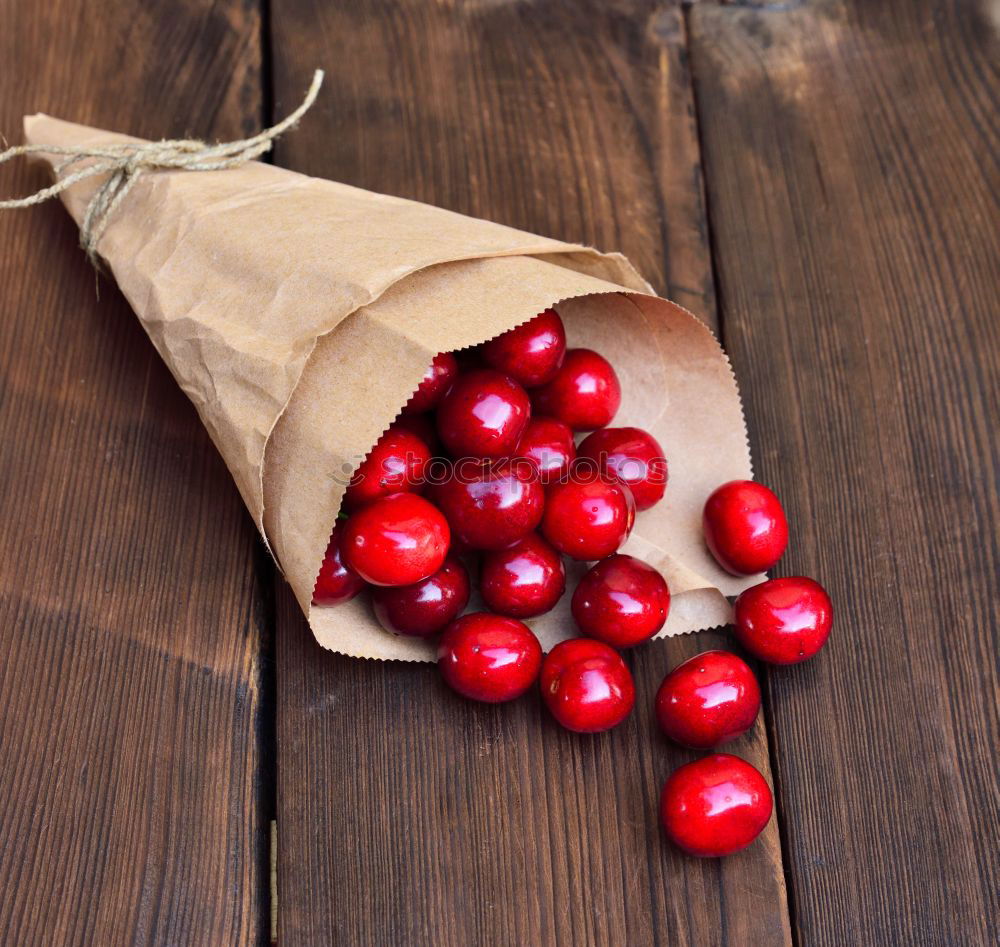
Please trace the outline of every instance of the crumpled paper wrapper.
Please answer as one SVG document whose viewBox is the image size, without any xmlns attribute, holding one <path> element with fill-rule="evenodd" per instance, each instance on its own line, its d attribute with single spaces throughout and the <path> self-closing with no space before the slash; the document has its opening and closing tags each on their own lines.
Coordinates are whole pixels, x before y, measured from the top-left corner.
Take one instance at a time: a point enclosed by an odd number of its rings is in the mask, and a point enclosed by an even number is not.
<svg viewBox="0 0 1000 947">
<path fill-rule="evenodd" d="M 760 580 L 733 577 L 720 570 L 703 544 L 700 512 L 709 493 L 725 480 L 751 477 L 750 456 L 737 388 L 726 357 L 708 329 L 681 307 L 656 296 L 623 256 L 542 237 L 441 209 L 252 162 L 240 168 L 214 172 L 169 171 L 143 174 L 114 215 L 97 247 L 158 351 L 194 405 L 226 463 L 259 530 L 279 563 L 321 645 L 346 655 L 381 659 L 434 660 L 433 644 L 386 633 L 373 619 L 364 596 L 335 609 L 311 606 L 312 591 L 349 475 L 398 413 L 436 353 L 476 345 L 554 306 L 566 324 L 569 345 L 597 349 L 616 366 L 624 397 L 614 424 L 645 427 L 661 442 L 669 462 L 666 500 L 637 517 L 635 531 L 623 549 L 661 569 L 672 592 L 672 606 L 662 637 L 713 627 L 731 621 L 729 597 Z M 80 146 L 136 139 L 35 114 L 24 119 L 28 144 Z M 529 622 L 546 648 L 575 633 L 567 595 L 554 611 Z M 62 199 L 78 224 L 100 179 L 90 179 L 65 192 Z M 569 589 L 586 566 L 567 561 Z"/>
</svg>

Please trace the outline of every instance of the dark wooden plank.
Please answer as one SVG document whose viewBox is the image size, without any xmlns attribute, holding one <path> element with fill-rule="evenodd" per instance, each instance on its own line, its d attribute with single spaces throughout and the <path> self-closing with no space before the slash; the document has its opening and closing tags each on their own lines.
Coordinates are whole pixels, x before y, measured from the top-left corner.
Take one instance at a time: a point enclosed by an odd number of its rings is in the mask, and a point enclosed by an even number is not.
<svg viewBox="0 0 1000 947">
<path fill-rule="evenodd" d="M 776 825 L 748 852 L 721 863 L 686 859 L 668 847 L 657 827 L 656 805 L 662 781 L 673 767 L 694 756 L 670 746 L 654 732 L 650 702 L 666 669 L 692 653 L 726 642 L 718 633 L 659 643 L 628 656 L 637 677 L 639 706 L 630 723 L 607 735 L 583 739 L 559 730 L 534 696 L 502 708 L 475 706 L 446 691 L 433 668 L 354 661 L 325 653 L 314 643 L 287 591 L 279 597 L 278 673 L 279 793 L 279 930 L 282 943 L 782 943 L 789 935 Z M 421 199 L 528 229 L 626 251 L 661 288 L 712 320 L 714 309 L 681 10 L 665 3 L 365 3 L 338 5 L 282 0 L 271 5 L 277 112 L 295 100 L 314 65 L 328 69 L 328 83 L 313 115 L 278 149 L 277 162 L 372 189 Z M 734 747 L 768 770 L 764 726 Z"/>
<path fill-rule="evenodd" d="M 95 300 L 95 276 L 77 246 L 76 229 L 57 202 L 39 209 L 0 213 L 0 519 L 5 537 L 0 549 L 0 938 L 7 944 L 252 943 L 265 932 L 266 834 L 258 799 L 262 606 L 254 567 L 255 533 L 220 458 L 125 302 L 107 280 Z M 261 117 L 258 6 L 242 0 L 158 2 L 137 6 L 117 0 L 0 4 L 0 126 L 12 142 L 21 139 L 21 114 L 38 110 L 153 137 L 186 133 L 234 137 L 257 127 Z M 3 169 L 2 193 L 26 193 L 46 180 L 38 167 Z"/>
<path fill-rule="evenodd" d="M 761 476 L 783 494 L 795 529 L 783 573 L 815 575 L 827 584 L 840 611 L 828 651 L 808 666 L 769 675 L 777 766 L 790 858 L 792 915 L 802 942 L 828 944 L 995 944 L 1000 939 L 997 866 L 997 714 L 998 488 L 997 406 L 1000 401 L 1000 232 L 997 227 L 997 23 L 994 4 L 819 0 L 781 11 L 699 5 L 692 14 L 693 54 L 725 339 L 744 387 Z"/>
</svg>

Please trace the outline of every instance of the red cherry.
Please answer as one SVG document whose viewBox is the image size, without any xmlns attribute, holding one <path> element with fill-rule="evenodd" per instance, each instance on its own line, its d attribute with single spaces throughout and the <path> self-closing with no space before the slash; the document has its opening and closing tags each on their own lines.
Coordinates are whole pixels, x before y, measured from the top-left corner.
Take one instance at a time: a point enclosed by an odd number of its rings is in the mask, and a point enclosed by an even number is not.
<svg viewBox="0 0 1000 947">
<path fill-rule="evenodd" d="M 664 679 L 656 696 L 655 706 L 658 722 L 668 737 L 685 746 L 702 749 L 710 748 L 739 736 L 751 727 L 758 714 L 761 699 L 759 686 L 751 670 L 743 660 L 731 652 L 713 650 L 696 655 L 673 669 Z"/>
<path fill-rule="evenodd" d="M 565 571 L 560 554 L 536 533 L 531 533 L 510 548 L 488 553 L 482 559 L 480 573 L 480 589 L 484 602 L 491 610 L 500 614 L 520 618 L 534 617 L 550 610 L 560 599 L 565 589 Z"/>
<path fill-rule="evenodd" d="M 541 687 L 543 699 L 556 720 L 566 728 L 581 733 L 595 733 L 614 727 L 628 716 L 634 704 L 634 685 L 631 673 L 618 653 L 604 643 L 588 638 L 576 638 L 563 641 L 556 645 L 544 660 L 541 673 Z"/>
<path fill-rule="evenodd" d="M 637 511 L 645 510 L 655 505 L 664 495 L 668 477 L 667 463 L 662 448 L 652 435 L 641 429 L 632 427 L 601 429 L 588 435 L 579 446 L 578 455 L 596 461 L 601 471 L 616 477 L 629 485 L 635 499 Z"/>
<path fill-rule="evenodd" d="M 441 567 L 447 554 L 450 541 L 449 527 L 442 513 L 424 498 L 412 493 L 396 493 L 380 499 L 352 514 L 344 524 L 340 547 L 344 563 L 371 584 L 389 586 L 410 585 L 428 577 Z"/>
<path fill-rule="evenodd" d="M 441 637 L 438 649 L 438 665 L 445 682 L 462 695 L 472 699 L 489 702 L 507 701 L 522 695 L 538 676 L 543 652 L 537 638 L 527 626 L 517 620 L 480 612 L 463 616 L 450 624 Z"/>
<path fill-rule="evenodd" d="M 770 663 L 784 665 L 799 663 L 815 655 L 824 645 L 830 633 L 833 619 L 832 602 L 823 587 L 813 579 L 802 577 L 789 577 L 769 580 L 745 590 L 735 601 L 735 634 L 742 646 L 757 658 Z"/>
<path fill-rule="evenodd" d="M 576 431 L 603 427 L 611 421 L 620 406 L 621 392 L 618 377 L 609 362 L 597 353 L 587 349 L 572 349 L 567 352 L 562 366 L 551 382 L 532 393 L 536 413 L 555 417 Z"/>
<path fill-rule="evenodd" d="M 428 447 L 424 441 L 410 432 L 391 427 L 378 440 L 352 478 L 344 495 L 343 508 L 348 511 L 355 510 L 381 497 L 398 492 L 420 492 L 423 488 L 424 469 L 431 456 Z"/>
<path fill-rule="evenodd" d="M 530 401 L 524 389 L 508 375 L 488 369 L 482 369 L 459 375 L 437 410 L 437 427 L 440 438 L 451 455 L 457 459 L 469 457 L 498 459 L 513 454 L 530 416 Z"/>
<path fill-rule="evenodd" d="M 546 487 L 545 507 L 540 530 L 544 537 L 558 550 L 574 559 L 588 561 L 603 559 L 616 551 L 630 534 L 634 523 L 635 505 L 629 488 L 616 479 L 573 466 L 568 476 Z"/>
<path fill-rule="evenodd" d="M 766 571 L 775 565 L 785 551 L 788 538 L 787 522 L 781 504 L 773 492 L 764 485 L 751 481 L 735 480 L 722 485 L 711 494 L 706 502 L 703 515 L 703 526 L 706 542 L 711 552 L 722 567 L 734 575 L 749 575 Z"/>
<path fill-rule="evenodd" d="M 339 605 L 352 599 L 366 586 L 364 580 L 342 563 L 339 545 L 342 531 L 341 523 L 334 527 L 315 585 L 312 600 L 314 605 L 327 606 Z"/>
<path fill-rule="evenodd" d="M 417 414 L 436 408 L 458 375 L 458 364 L 454 355 L 449 352 L 437 354 L 425 373 L 419 385 L 401 411 L 405 415 Z"/>
<path fill-rule="evenodd" d="M 572 614 L 581 632 L 617 648 L 631 647 L 652 637 L 664 626 L 670 607 L 670 595 L 666 582 L 658 571 L 644 562 L 629 555 L 615 554 L 597 563 L 581 579 L 572 597 Z"/>
<path fill-rule="evenodd" d="M 455 556 L 449 555 L 440 569 L 431 576 L 413 585 L 394 587 L 374 587 L 372 591 L 373 610 L 380 624 L 391 633 L 409 636 L 428 637 L 442 630 L 465 608 L 469 598 L 470 586 L 467 570 Z"/>
<path fill-rule="evenodd" d="M 730 754 L 714 754 L 684 765 L 673 772 L 664 786 L 660 804 L 660 816 L 668 837 L 687 853 L 701 857 L 718 857 L 734 853 L 748 846 L 760 833 L 769 821 L 773 805 L 771 792 L 761 773 L 750 764 Z"/>
<path fill-rule="evenodd" d="M 526 388 L 537 386 L 548 382 L 555 376 L 563 362 L 566 350 L 566 339 L 562 320 L 554 310 L 548 308 L 532 320 L 506 332 L 483 345 L 481 351 L 484 361 L 495 369 L 509 375 Z"/>
<path fill-rule="evenodd" d="M 520 439 L 516 452 L 517 456 L 530 460 L 539 471 L 543 485 L 549 483 L 567 473 L 576 455 L 576 450 L 572 432 L 568 426 L 553 418 L 541 417 L 532 417 Z"/>
<path fill-rule="evenodd" d="M 466 461 L 455 465 L 450 476 L 443 482 L 432 487 L 432 497 L 445 515 L 456 538 L 473 549 L 502 549 L 520 540 L 537 527 L 543 513 L 544 493 L 532 465 L 520 463 L 482 464 Z"/>
<path fill-rule="evenodd" d="M 389 431 L 406 431 L 421 439 L 425 444 L 432 455 L 438 452 L 439 442 L 432 414 L 425 413 L 417 414 L 401 414 L 390 426 Z"/>
</svg>

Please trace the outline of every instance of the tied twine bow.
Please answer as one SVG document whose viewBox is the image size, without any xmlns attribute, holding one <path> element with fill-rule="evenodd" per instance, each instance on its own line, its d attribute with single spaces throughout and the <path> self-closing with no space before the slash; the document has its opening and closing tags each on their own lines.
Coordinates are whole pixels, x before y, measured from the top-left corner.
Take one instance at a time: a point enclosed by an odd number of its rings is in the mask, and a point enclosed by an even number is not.
<svg viewBox="0 0 1000 947">
<path fill-rule="evenodd" d="M 26 145 L 14 147 L 0 153 L 0 164 L 21 156 L 37 154 L 62 155 L 66 158 L 54 165 L 56 183 L 23 198 L 0 201 L 0 210 L 34 206 L 55 197 L 81 180 L 101 175 L 108 175 L 88 203 L 80 228 L 80 244 L 95 267 L 99 265 L 97 247 L 112 215 L 144 172 L 154 170 L 177 169 L 192 171 L 213 171 L 237 167 L 269 151 L 275 139 L 294 125 L 314 103 L 324 77 L 323 70 L 316 70 L 306 96 L 300 105 L 282 121 L 250 138 L 212 145 L 200 140 L 163 140 L 145 144 L 136 142 L 81 148 L 47 145 Z M 73 170 L 76 166 L 85 161 L 93 162 Z"/>
</svg>

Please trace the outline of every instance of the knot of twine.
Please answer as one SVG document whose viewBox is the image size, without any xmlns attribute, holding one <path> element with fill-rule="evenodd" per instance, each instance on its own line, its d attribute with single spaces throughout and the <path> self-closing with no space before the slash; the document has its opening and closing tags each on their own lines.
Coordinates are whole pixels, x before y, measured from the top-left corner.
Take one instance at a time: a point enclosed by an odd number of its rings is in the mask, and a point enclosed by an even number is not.
<svg viewBox="0 0 1000 947">
<path fill-rule="evenodd" d="M 21 156 L 39 154 L 64 156 L 64 160 L 54 163 L 55 183 L 23 198 L 0 201 L 0 210 L 34 206 L 57 196 L 83 179 L 108 174 L 107 180 L 100 185 L 88 204 L 80 228 L 80 244 L 93 264 L 98 265 L 97 247 L 112 215 L 142 174 L 152 170 L 179 169 L 191 171 L 214 171 L 237 167 L 269 151 L 275 139 L 294 125 L 313 106 L 324 77 L 323 70 L 316 70 L 303 102 L 282 121 L 250 138 L 211 145 L 199 140 L 163 140 L 146 144 L 135 142 L 80 148 L 49 145 L 26 145 L 14 147 L 0 153 L 0 164 Z M 83 161 L 93 162 L 81 167 L 76 167 Z"/>
</svg>

